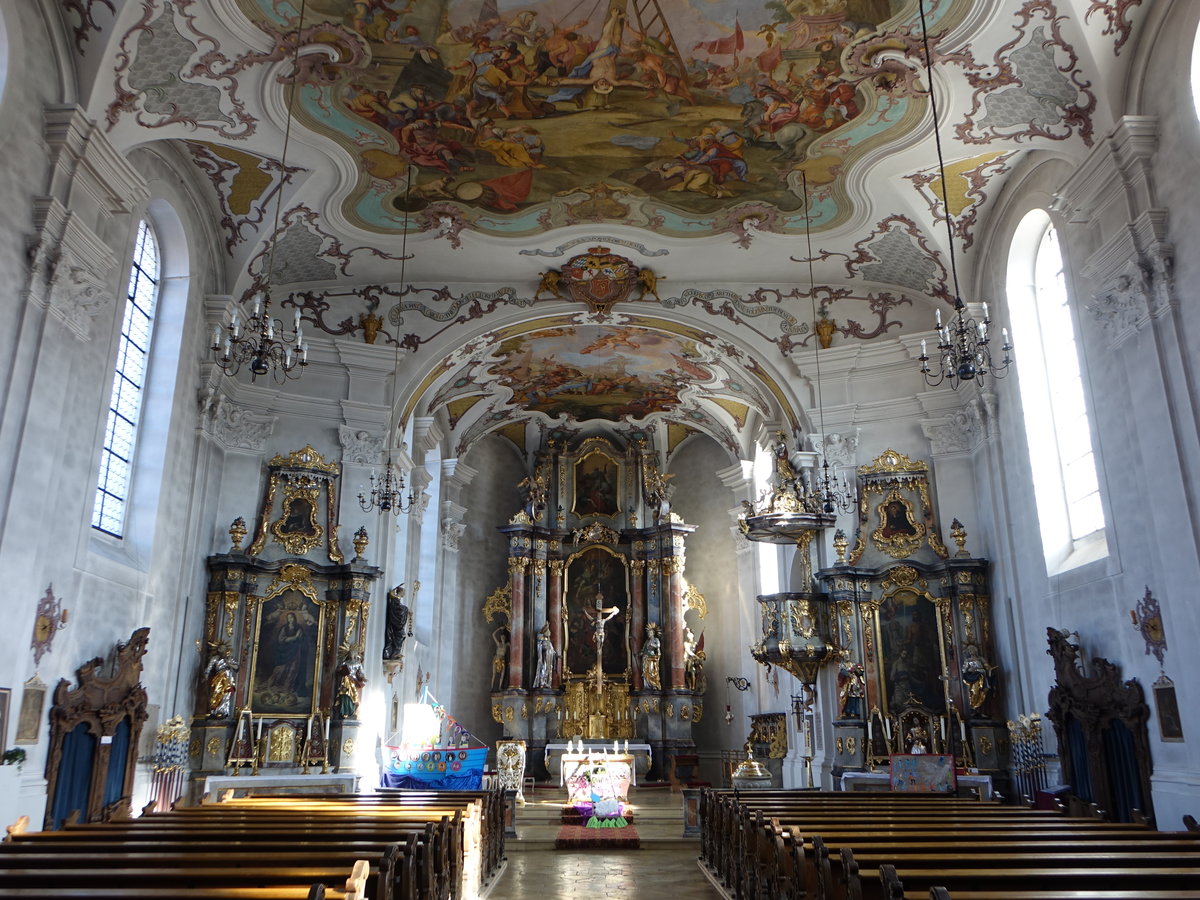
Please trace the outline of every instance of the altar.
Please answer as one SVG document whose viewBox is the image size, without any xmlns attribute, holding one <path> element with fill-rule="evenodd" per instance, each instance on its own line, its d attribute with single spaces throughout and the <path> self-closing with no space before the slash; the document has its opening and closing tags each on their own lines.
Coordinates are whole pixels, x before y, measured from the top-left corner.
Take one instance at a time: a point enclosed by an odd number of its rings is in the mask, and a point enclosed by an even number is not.
<svg viewBox="0 0 1200 900">
<path fill-rule="evenodd" d="M 571 749 L 580 747 L 580 741 L 573 743 L 547 743 L 544 753 L 544 763 L 552 779 L 557 776 L 560 786 L 566 785 L 568 777 L 588 758 L 602 758 L 607 754 L 608 758 L 627 761 L 631 767 L 631 784 L 636 787 L 638 777 L 644 778 L 650 770 L 652 759 L 652 749 L 648 743 L 619 742 L 617 752 L 613 752 L 613 744 L 600 741 L 582 741 L 582 751 Z"/>
</svg>

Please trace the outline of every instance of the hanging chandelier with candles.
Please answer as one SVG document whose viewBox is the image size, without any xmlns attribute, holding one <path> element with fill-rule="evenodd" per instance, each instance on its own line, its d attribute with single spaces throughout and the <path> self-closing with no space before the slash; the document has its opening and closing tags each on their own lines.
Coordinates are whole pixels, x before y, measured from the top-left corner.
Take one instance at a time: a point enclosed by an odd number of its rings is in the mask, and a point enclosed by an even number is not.
<svg viewBox="0 0 1200 900">
<path fill-rule="evenodd" d="M 399 377 L 399 342 L 392 338 L 395 348 L 392 395 L 389 405 L 387 440 L 388 444 L 388 458 L 382 475 L 377 475 L 373 469 L 369 477 L 370 491 L 360 490 L 358 497 L 360 508 L 365 512 L 378 511 L 389 512 L 397 516 L 410 510 L 415 502 L 415 493 L 410 489 L 407 498 L 403 497 L 406 484 L 402 471 L 393 461 L 392 439 L 396 384 Z M 413 171 L 410 164 L 406 170 L 404 201 L 404 217 L 400 261 L 400 283 L 402 297 L 406 284 L 407 245 L 409 225 L 409 191 L 412 183 Z"/>
<path fill-rule="evenodd" d="M 244 365 L 250 372 L 252 381 L 269 374 L 278 382 L 299 377 L 303 367 L 307 366 L 308 345 L 304 344 L 300 309 L 295 310 L 292 333 L 285 332 L 282 322 L 271 314 L 271 302 L 264 292 L 258 292 L 255 296 L 251 313 L 243 325 L 237 307 L 232 311 L 228 326 L 214 326 L 211 350 L 215 356 L 215 363 L 227 374 L 235 377 Z"/>
<path fill-rule="evenodd" d="M 954 295 L 954 311 L 949 322 L 943 326 L 941 312 L 937 309 L 936 330 L 938 335 L 937 354 L 932 367 L 926 340 L 921 340 L 920 370 L 927 384 L 932 387 L 947 383 L 956 391 L 961 384 L 974 381 L 982 386 L 987 376 L 1004 377 L 1011 363 L 1012 348 L 1006 328 L 1002 328 L 1001 349 L 1004 355 L 999 363 L 992 359 L 988 329 L 991 323 L 986 302 L 982 304 L 982 318 L 977 322 L 970 314 L 961 298 L 956 264 L 954 232 L 949 203 L 943 150 L 938 124 L 938 110 L 932 72 L 932 55 L 928 38 L 924 0 L 918 1 L 927 85 L 929 94 L 942 201 Z"/>
<path fill-rule="evenodd" d="M 262 287 L 253 294 L 252 311 L 243 322 L 236 304 L 227 324 L 214 326 L 211 348 L 215 364 L 228 375 L 236 376 L 244 366 L 249 369 L 252 382 L 261 376 L 269 375 L 278 383 L 297 378 L 308 364 L 308 348 L 303 339 L 300 310 L 296 308 L 291 333 L 286 332 L 281 321 L 271 314 L 270 280 L 275 274 L 274 262 L 279 232 L 284 183 L 287 179 L 287 157 L 293 118 L 293 105 L 297 88 L 298 58 L 307 0 L 302 0 L 293 44 L 291 90 L 286 107 L 285 129 L 280 161 L 280 182 L 276 197 L 274 223 Z"/>
</svg>

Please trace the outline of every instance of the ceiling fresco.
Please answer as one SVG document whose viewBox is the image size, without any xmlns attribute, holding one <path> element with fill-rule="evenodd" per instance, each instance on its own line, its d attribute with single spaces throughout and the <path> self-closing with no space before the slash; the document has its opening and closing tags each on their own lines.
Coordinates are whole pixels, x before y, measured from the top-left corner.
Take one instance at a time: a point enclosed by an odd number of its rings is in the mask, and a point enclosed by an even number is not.
<svg viewBox="0 0 1200 900">
<path fill-rule="evenodd" d="M 403 210 L 441 200 L 463 209 L 477 230 L 520 235 L 582 220 L 617 219 L 688 235 L 711 233 L 729 209 L 742 205 L 768 206 L 782 214 L 777 226 L 793 230 L 804 222 L 800 170 L 813 185 L 834 185 L 853 160 L 900 140 L 926 115 L 912 65 L 897 61 L 915 42 L 912 4 L 901 0 L 763 2 L 545 0 L 519 4 L 482 0 L 441 4 L 399 0 L 314 0 L 305 6 L 305 23 L 276 0 L 237 0 L 246 16 L 287 46 L 297 30 L 334 59 L 297 92 L 294 111 L 307 127 L 332 140 L 352 157 L 360 175 L 341 205 L 348 222 L 385 234 L 403 226 Z M 851 194 L 839 186 L 824 192 L 813 207 L 813 228 L 842 222 L 854 212 Z M 965 4 L 932 3 L 931 27 L 950 27 Z M 192 110 L 215 120 L 213 96 L 198 92 L 188 100 Z"/>
<path fill-rule="evenodd" d="M 732 447 L 763 419 L 796 419 L 796 376 L 815 347 L 886 339 L 931 327 L 934 307 L 954 303 L 946 222 L 948 211 L 961 282 L 974 284 L 989 216 L 1009 179 L 1041 151 L 1078 161 L 1112 125 L 1098 99 L 1122 91 L 1149 0 L 516 0 L 62 0 L 60 8 L 74 40 L 81 101 L 119 153 L 159 142 L 194 165 L 225 252 L 225 288 L 236 302 L 273 285 L 281 308 L 298 309 L 315 335 L 387 345 L 408 373 L 405 416 L 444 412 L 458 441 L 497 431 L 517 440 L 522 419 L 543 430 L 603 422 L 617 428 L 662 427 L 673 447 L 699 430 Z M 621 296 L 606 317 L 589 316 L 568 292 L 545 290 L 545 277 L 582 252 L 603 245 L 655 279 Z M 927 23 L 946 183 L 937 170 L 920 10 Z"/>
</svg>

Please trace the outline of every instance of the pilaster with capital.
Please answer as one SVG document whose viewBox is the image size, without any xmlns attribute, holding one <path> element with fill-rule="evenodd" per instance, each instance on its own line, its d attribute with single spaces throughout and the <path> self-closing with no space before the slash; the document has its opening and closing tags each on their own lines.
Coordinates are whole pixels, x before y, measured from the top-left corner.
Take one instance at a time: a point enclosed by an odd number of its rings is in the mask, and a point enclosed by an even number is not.
<svg viewBox="0 0 1200 900">
<path fill-rule="evenodd" d="M 525 652 L 526 610 L 526 578 L 529 560 L 523 557 L 510 557 L 508 562 L 512 603 L 511 610 L 508 679 L 508 689 L 519 690 L 523 688 L 523 673 Z"/>
<path fill-rule="evenodd" d="M 565 562 L 560 559 L 548 561 L 547 596 L 547 620 L 550 626 L 550 637 L 554 648 L 560 655 L 563 651 L 563 623 L 562 619 L 563 599 L 563 577 Z M 561 688 L 561 677 L 562 667 L 561 662 L 552 671 L 551 686 L 556 689 Z"/>
</svg>

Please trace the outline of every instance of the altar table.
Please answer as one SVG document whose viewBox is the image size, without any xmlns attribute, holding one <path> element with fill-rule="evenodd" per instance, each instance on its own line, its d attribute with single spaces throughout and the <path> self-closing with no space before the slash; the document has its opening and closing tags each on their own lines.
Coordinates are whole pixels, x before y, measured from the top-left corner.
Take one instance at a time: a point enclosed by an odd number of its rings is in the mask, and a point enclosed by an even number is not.
<svg viewBox="0 0 1200 900">
<path fill-rule="evenodd" d="M 619 741 L 619 755 L 627 754 L 633 758 L 634 779 L 640 777 L 644 778 L 650 770 L 652 755 L 652 747 L 647 743 L 636 743 Z M 546 744 L 543 760 L 551 778 L 558 777 L 560 786 L 566 783 L 561 764 L 562 758 L 567 752 L 569 744 L 563 742 Z M 601 756 L 606 751 L 613 756 L 612 741 L 593 740 L 584 742 L 583 756 L 591 753 Z M 578 741 L 571 746 L 578 747 Z"/>
<path fill-rule="evenodd" d="M 875 791 L 888 792 L 890 787 L 890 774 L 886 772 L 845 772 L 841 777 L 841 791 Z M 971 788 L 977 788 L 981 800 L 990 800 L 992 796 L 992 780 L 990 776 L 979 774 L 956 775 L 956 785 Z"/>
<path fill-rule="evenodd" d="M 225 790 L 234 789 L 236 796 L 242 796 L 272 794 L 277 795 L 306 793 L 323 794 L 355 793 L 359 776 L 352 773 L 337 773 L 321 774 L 242 775 L 234 776 L 228 775 L 210 776 L 205 779 L 204 790 L 214 800 Z"/>
</svg>

